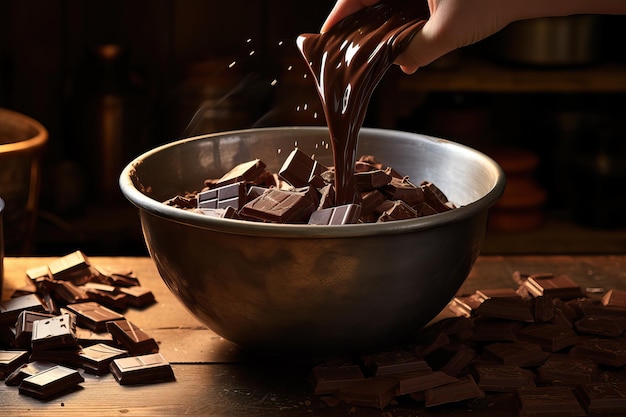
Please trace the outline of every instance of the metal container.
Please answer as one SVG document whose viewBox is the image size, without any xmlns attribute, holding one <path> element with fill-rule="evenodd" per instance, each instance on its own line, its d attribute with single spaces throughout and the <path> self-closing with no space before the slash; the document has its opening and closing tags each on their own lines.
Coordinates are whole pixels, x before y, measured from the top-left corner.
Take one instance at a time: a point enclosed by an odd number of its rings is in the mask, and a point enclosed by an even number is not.
<svg viewBox="0 0 626 417">
<path fill-rule="evenodd" d="M 186 190 L 196 189 L 207 178 L 217 178 L 237 164 L 259 157 L 271 172 L 278 172 L 286 156 L 295 146 L 327 165 L 333 165 L 328 130 L 324 127 L 283 127 L 244 130 L 200 136 L 171 143 L 145 153 L 130 163 L 121 174 L 120 187 L 125 196 L 138 207 L 146 244 L 160 274 L 169 288 L 187 308 L 215 332 L 244 348 L 263 353 L 326 356 L 360 351 L 392 344 L 409 336 L 436 316 L 450 300 L 467 277 L 479 253 L 485 233 L 488 210 L 503 193 L 505 181 L 502 170 L 492 159 L 468 147 L 448 141 L 411 133 L 377 129 L 361 129 L 358 153 L 372 155 L 415 181 L 431 180 L 460 208 L 446 212 L 417 219 L 384 223 L 325 226 L 263 223 L 214 218 L 165 205 L 163 201 Z"/>
<path fill-rule="evenodd" d="M 3 289 L 4 269 L 3 263 L 4 259 L 4 243 L 3 220 L 3 214 L 5 206 L 4 202 L 0 197 L 0 301 L 3 300 L 2 294 Z"/>
<path fill-rule="evenodd" d="M 572 16 L 538 18 L 514 22 L 493 37 L 492 44 L 494 46 L 496 55 L 502 59 L 515 63 L 542 66 L 574 66 L 591 64 L 596 62 L 602 57 L 601 26 L 601 17 L 594 15 L 574 15 Z"/>
<path fill-rule="evenodd" d="M 5 227 L 5 248 L 7 253 L 22 254 L 30 252 L 37 214 L 39 195 L 39 189 L 41 178 L 41 162 L 44 147 L 48 139 L 48 133 L 45 127 L 35 120 L 23 114 L 10 110 L 0 108 L 0 193 L 5 203 L 4 221 Z"/>
</svg>

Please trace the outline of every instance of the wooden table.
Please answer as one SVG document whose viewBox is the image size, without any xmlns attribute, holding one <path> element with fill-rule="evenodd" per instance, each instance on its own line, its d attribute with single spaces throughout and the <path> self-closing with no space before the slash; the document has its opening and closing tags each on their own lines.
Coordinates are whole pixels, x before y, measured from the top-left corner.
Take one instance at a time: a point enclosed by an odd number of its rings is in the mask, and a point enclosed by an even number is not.
<svg viewBox="0 0 626 417">
<path fill-rule="evenodd" d="M 485 409 L 460 414 L 454 410 L 422 410 L 413 405 L 391 405 L 382 410 L 342 405 L 330 407 L 314 394 L 307 379 L 311 363 L 273 363 L 246 355 L 200 323 L 173 297 L 160 278 L 150 258 L 114 257 L 90 257 L 92 264 L 116 267 L 128 267 L 134 271 L 143 285 L 151 289 L 157 298 L 157 303 L 144 310 L 127 310 L 126 317 L 159 342 L 161 354 L 172 363 L 177 381 L 143 386 L 120 386 L 110 374 L 98 378 L 85 373 L 85 381 L 80 389 L 47 402 L 36 400 L 18 393 L 17 389 L 0 383 L 0 415 L 13 416 L 153 416 L 197 415 L 218 417 L 289 416 L 421 416 L 473 415 L 505 417 L 511 415 L 510 405 L 499 405 L 497 401 L 485 405 Z M 513 271 L 567 273 L 584 288 L 593 287 L 626 289 L 626 256 L 481 256 L 463 287 L 464 292 L 482 288 L 515 287 L 512 278 Z M 17 288 L 23 286 L 26 269 L 46 264 L 53 258 L 6 258 L 5 264 L 4 300 Z"/>
</svg>

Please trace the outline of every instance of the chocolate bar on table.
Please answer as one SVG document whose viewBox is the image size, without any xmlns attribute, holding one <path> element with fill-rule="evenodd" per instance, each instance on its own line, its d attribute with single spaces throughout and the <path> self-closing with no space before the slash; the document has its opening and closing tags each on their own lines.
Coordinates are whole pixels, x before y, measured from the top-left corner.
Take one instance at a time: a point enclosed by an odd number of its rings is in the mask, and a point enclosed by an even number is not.
<svg viewBox="0 0 626 417">
<path fill-rule="evenodd" d="M 484 391 L 493 392 L 515 392 L 517 388 L 526 387 L 535 387 L 534 374 L 531 370 L 525 369 L 515 365 L 493 364 L 476 364 L 472 370 L 472 374 L 479 387 Z"/>
<path fill-rule="evenodd" d="M 87 295 L 90 300 L 117 311 L 123 311 L 128 307 L 127 295 L 121 292 L 119 287 L 111 286 L 111 285 L 94 282 L 89 282 L 80 287 Z"/>
<path fill-rule="evenodd" d="M 515 396 L 519 417 L 525 417 L 573 416 L 574 417 L 587 415 L 585 411 L 580 404 L 569 387 L 554 386 L 552 387 L 535 387 L 521 388 L 515 392 Z"/>
<path fill-rule="evenodd" d="M 398 382 L 393 379 L 381 376 L 374 376 L 376 377 L 367 378 L 361 381 L 357 381 L 344 386 L 334 395 L 339 399 L 351 405 L 372 407 L 382 409 L 392 402 L 395 396 L 396 389 Z"/>
<path fill-rule="evenodd" d="M 88 258 L 82 251 L 76 251 L 56 259 L 47 265 L 53 280 L 70 281 L 76 285 L 81 285 L 89 281 L 93 273 L 92 272 Z"/>
<path fill-rule="evenodd" d="M 46 310 L 44 305 L 38 295 L 34 294 L 30 294 L 13 298 L 0 302 L 0 323 L 9 323 L 14 326 L 19 314 L 23 311 L 28 310 L 38 312 L 45 312 Z"/>
<path fill-rule="evenodd" d="M 363 381 L 365 377 L 359 365 L 343 362 L 331 361 L 329 362 L 320 364 L 313 367 L 311 374 L 313 380 L 314 390 L 314 394 L 328 394 L 337 392 L 344 386 L 356 381 Z"/>
<path fill-rule="evenodd" d="M 379 376 L 402 372 L 413 371 L 430 371 L 431 368 L 423 358 L 419 358 L 412 353 L 406 350 L 392 350 L 371 354 L 363 355 L 361 359 L 365 368 L 373 375 Z"/>
<path fill-rule="evenodd" d="M 22 350 L 0 350 L 0 379 L 6 378 L 5 377 L 28 360 L 28 351 Z"/>
<path fill-rule="evenodd" d="M 471 375 L 468 375 L 454 382 L 425 390 L 425 407 L 432 407 L 448 403 L 456 402 L 473 398 L 486 396 L 484 392 L 476 383 Z"/>
<path fill-rule="evenodd" d="M 72 369 L 59 365 L 47 369 L 27 378 L 23 379 L 18 388 L 20 393 L 38 399 L 44 400 L 49 399 L 62 393 L 77 387 L 80 383 L 84 382 L 84 379 L 77 370 Z"/>
<path fill-rule="evenodd" d="M 595 413 L 599 414 L 608 413 L 623 413 L 626 408 L 626 383 L 596 382 L 580 384 L 575 388 L 574 393 L 588 413 Z"/>
<path fill-rule="evenodd" d="M 4 383 L 8 386 L 17 386 L 21 383 L 23 379 L 34 375 L 52 367 L 57 365 L 51 362 L 34 361 L 30 361 L 32 362 L 25 363 L 17 368 L 10 374 L 6 378 Z"/>
<path fill-rule="evenodd" d="M 442 371 L 423 370 L 419 371 L 416 370 L 389 374 L 384 377 L 397 381 L 396 392 L 396 396 L 401 395 L 412 394 L 425 391 L 428 389 L 458 381 L 458 378 L 449 375 Z"/>
<path fill-rule="evenodd" d="M 114 341 L 116 342 L 125 349 L 128 350 L 131 355 L 139 355 L 143 354 L 156 353 L 159 351 L 159 347 L 156 341 L 131 322 L 127 320 L 117 320 L 113 321 L 107 322 L 106 327 L 113 337 Z"/>
<path fill-rule="evenodd" d="M 143 308 L 154 303 L 155 303 L 155 297 L 152 291 L 147 288 L 140 286 L 132 286 L 134 287 L 121 288 L 120 291 L 127 296 L 127 302 L 129 306 L 137 308 Z"/>
<path fill-rule="evenodd" d="M 30 347 L 33 327 L 33 322 L 37 320 L 51 318 L 53 314 L 41 313 L 27 310 L 21 312 L 18 316 L 16 323 L 15 339 L 18 345 L 25 348 Z"/>
<path fill-rule="evenodd" d="M 67 304 L 67 309 L 74 313 L 76 316 L 77 325 L 93 330 L 95 332 L 103 332 L 107 330 L 106 322 L 117 320 L 122 320 L 126 318 L 123 315 L 116 312 L 93 301 L 71 304 Z"/>
<path fill-rule="evenodd" d="M 128 356 L 128 351 L 116 348 L 103 343 L 98 344 L 83 348 L 78 355 L 78 365 L 83 368 L 86 372 L 98 375 L 102 375 L 108 373 L 110 370 L 110 365 L 113 360 Z"/>
<path fill-rule="evenodd" d="M 70 314 L 66 313 L 51 318 L 33 321 L 33 326 L 31 342 L 32 348 L 34 352 L 38 350 L 50 350 L 68 348 L 77 348 L 76 327 L 75 317 Z"/>
<path fill-rule="evenodd" d="M 160 353 L 151 354 L 121 358 L 113 360 L 110 365 L 110 370 L 116 380 L 122 385 L 148 384 L 155 383 L 173 381 L 175 380 L 175 376 L 170 364 Z"/>
</svg>

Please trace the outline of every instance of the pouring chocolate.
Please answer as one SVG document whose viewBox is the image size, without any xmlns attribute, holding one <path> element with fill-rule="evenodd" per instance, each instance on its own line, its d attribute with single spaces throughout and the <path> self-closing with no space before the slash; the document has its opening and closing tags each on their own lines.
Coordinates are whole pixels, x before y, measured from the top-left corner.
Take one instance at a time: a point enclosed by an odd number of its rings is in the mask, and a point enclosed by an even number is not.
<svg viewBox="0 0 626 417">
<path fill-rule="evenodd" d="M 359 198 L 353 177 L 358 137 L 373 91 L 395 60 L 426 22 L 430 14 L 427 1 L 385 0 L 345 18 L 327 32 L 322 34 L 303 34 L 298 37 L 297 44 L 308 64 L 310 70 L 316 81 L 316 86 L 325 114 L 330 133 L 334 159 L 336 204 L 340 205 L 358 202 Z"/>
</svg>

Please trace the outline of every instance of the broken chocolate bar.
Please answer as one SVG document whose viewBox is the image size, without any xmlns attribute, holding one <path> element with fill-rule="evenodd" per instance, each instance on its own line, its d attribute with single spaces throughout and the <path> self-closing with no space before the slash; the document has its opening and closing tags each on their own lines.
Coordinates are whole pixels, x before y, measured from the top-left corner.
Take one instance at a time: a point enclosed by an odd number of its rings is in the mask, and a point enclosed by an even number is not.
<svg viewBox="0 0 626 417">
<path fill-rule="evenodd" d="M 13 298 L 0 302 L 0 323 L 9 323 L 14 325 L 19 314 L 23 311 L 28 310 L 38 312 L 45 312 L 46 310 L 44 305 L 38 295 L 34 294 L 30 294 Z"/>
<path fill-rule="evenodd" d="M 356 204 L 349 204 L 347 205 L 342 205 L 314 211 L 310 216 L 308 224 L 315 225 L 340 225 L 357 223 L 360 216 L 360 205 Z"/>
<path fill-rule="evenodd" d="M 53 317 L 53 315 L 45 313 L 40 313 L 26 310 L 21 312 L 18 316 L 16 323 L 16 327 L 15 338 L 18 345 L 22 347 L 26 348 L 30 347 L 31 343 L 32 332 L 33 326 L 33 322 L 36 320 L 44 319 Z"/>
<path fill-rule="evenodd" d="M 495 364 L 477 364 L 473 369 L 473 375 L 478 385 L 482 390 L 492 392 L 515 392 L 518 388 L 525 387 L 535 387 L 534 374 L 531 370 L 525 369 L 515 365 Z"/>
<path fill-rule="evenodd" d="M 338 392 L 342 387 L 355 381 L 362 381 L 365 377 L 361 369 L 358 365 L 347 363 L 338 363 L 335 361 L 314 366 L 312 370 L 312 374 L 314 389 L 314 393 L 319 394 L 328 394 Z"/>
<path fill-rule="evenodd" d="M 106 324 L 107 329 L 111 334 L 116 342 L 125 349 L 129 351 L 131 355 L 138 355 L 159 352 L 159 347 L 157 342 L 128 320 L 118 320 L 114 321 L 111 321 Z"/>
<path fill-rule="evenodd" d="M 215 188 L 200 192 L 197 196 L 197 207 L 200 209 L 224 209 L 228 207 L 231 207 L 238 210 L 246 203 L 247 195 L 247 190 L 244 182 L 241 181 Z"/>
<path fill-rule="evenodd" d="M 46 319 L 38 320 L 33 322 L 32 338 L 31 342 L 33 351 L 42 350 L 50 350 L 66 348 L 73 348 L 77 347 L 76 330 L 76 322 L 74 317 L 68 313 Z"/>
<path fill-rule="evenodd" d="M 160 353 L 150 354 L 116 359 L 111 362 L 110 366 L 110 370 L 119 384 L 124 385 L 147 384 L 174 381 L 175 377 L 173 370 L 170 365 Z"/>
<path fill-rule="evenodd" d="M 380 376 L 382 377 L 377 377 L 367 378 L 363 380 L 348 384 L 340 389 L 336 396 L 339 399 L 351 405 L 358 405 L 382 409 L 390 403 L 395 398 L 396 387 L 398 383 L 396 380 Z"/>
<path fill-rule="evenodd" d="M 17 386 L 26 378 L 34 375 L 52 367 L 56 366 L 56 364 L 50 362 L 32 361 L 33 362 L 25 363 L 20 366 L 7 376 L 4 383 L 8 386 Z"/>
<path fill-rule="evenodd" d="M 113 360 L 120 358 L 127 357 L 128 353 L 126 350 L 118 349 L 103 343 L 98 344 L 83 348 L 78 354 L 78 365 L 83 368 L 86 372 L 98 375 L 104 375 L 110 371 L 110 365 Z"/>
<path fill-rule="evenodd" d="M 478 386 L 471 375 L 468 375 L 454 382 L 425 390 L 425 403 L 426 407 L 432 407 L 444 404 L 485 396 L 485 394 L 482 389 Z"/>
<path fill-rule="evenodd" d="M 289 154 L 278 173 L 280 177 L 296 188 L 312 185 L 313 187 L 320 188 L 324 186 L 326 182 L 321 178 L 321 173 L 329 169 L 310 157 L 297 148 Z"/>
<path fill-rule="evenodd" d="M 28 351 L 22 350 L 0 350 L 0 379 L 3 379 L 28 360 Z"/>
<path fill-rule="evenodd" d="M 91 302 L 86 302 L 71 304 L 67 304 L 67 309 L 74 313 L 76 316 L 77 325 L 93 330 L 95 332 L 103 332 L 107 330 L 106 322 L 117 320 L 122 320 L 126 317 L 95 302 L 90 301 Z"/>
<path fill-rule="evenodd" d="M 255 182 L 260 175 L 265 171 L 266 165 L 260 159 L 255 159 L 238 165 L 225 174 L 216 182 L 215 186 L 217 187 L 242 181 L 245 182 Z"/>
<path fill-rule="evenodd" d="M 72 281 L 73 284 L 77 285 L 81 285 L 88 281 L 92 274 L 89 261 L 85 254 L 80 251 L 76 251 L 51 261 L 47 266 L 53 279 L 64 281 Z"/>
<path fill-rule="evenodd" d="M 537 387 L 521 388 L 516 391 L 516 399 L 518 411 L 520 417 L 531 417 L 570 416 L 574 417 L 587 415 L 574 395 L 571 389 L 567 387 L 554 386 L 552 387 Z"/>
<path fill-rule="evenodd" d="M 272 188 L 267 190 L 259 197 L 243 206 L 240 212 L 241 216 L 263 221 L 275 223 L 298 223 L 307 221 L 311 214 L 315 211 L 317 204 L 310 191 L 300 192 L 293 192 Z"/>
<path fill-rule="evenodd" d="M 49 399 L 57 395 L 76 387 L 79 383 L 84 382 L 84 379 L 77 370 L 58 365 L 26 378 L 21 382 L 18 388 L 20 394 L 27 395 L 42 400 Z"/>
</svg>

